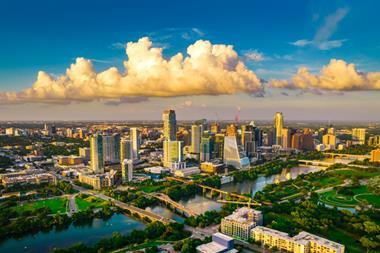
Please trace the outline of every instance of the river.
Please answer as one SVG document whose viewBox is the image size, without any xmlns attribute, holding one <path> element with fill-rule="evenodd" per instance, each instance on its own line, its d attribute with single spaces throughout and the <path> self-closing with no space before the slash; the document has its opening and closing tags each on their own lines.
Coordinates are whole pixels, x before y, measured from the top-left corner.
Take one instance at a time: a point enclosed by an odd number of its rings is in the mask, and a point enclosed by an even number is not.
<svg viewBox="0 0 380 253">
<path fill-rule="evenodd" d="M 299 174 L 305 174 L 318 171 L 324 168 L 322 167 L 308 167 L 294 167 L 290 169 L 283 169 L 280 174 L 273 175 L 269 176 L 260 176 L 254 180 L 248 180 L 241 182 L 236 182 L 238 183 L 233 182 L 222 185 L 220 189 L 231 192 L 236 192 L 242 194 L 250 194 L 254 196 L 256 192 L 261 191 L 266 185 L 283 181 L 296 178 Z"/>
<path fill-rule="evenodd" d="M 47 233 L 41 232 L 34 235 L 30 235 L 17 239 L 9 239 L 0 244 L 0 252 L 17 252 L 39 253 L 52 252 L 53 248 L 58 247 L 67 247 L 73 244 L 81 242 L 86 243 L 94 243 L 102 238 L 111 236 L 113 232 L 119 232 L 126 235 L 135 229 L 144 229 L 145 225 L 142 223 L 122 214 L 114 214 L 111 218 L 105 221 L 101 219 L 94 219 L 91 225 L 83 226 L 77 226 L 71 225 L 67 230 L 57 231 L 53 230 Z"/>
</svg>

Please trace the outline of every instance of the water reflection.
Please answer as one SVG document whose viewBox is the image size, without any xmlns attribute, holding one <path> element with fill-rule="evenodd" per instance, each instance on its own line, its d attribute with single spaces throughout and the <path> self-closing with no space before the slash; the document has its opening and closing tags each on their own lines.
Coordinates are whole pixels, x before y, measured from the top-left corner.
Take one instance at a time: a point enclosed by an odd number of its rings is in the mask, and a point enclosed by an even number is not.
<svg viewBox="0 0 380 253">
<path fill-rule="evenodd" d="M 296 167 L 289 169 L 283 169 L 280 174 L 270 176 L 266 177 L 264 176 L 260 176 L 255 180 L 246 181 L 242 182 L 234 183 L 234 182 L 222 185 L 221 189 L 227 191 L 231 192 L 235 192 L 243 194 L 251 194 L 253 197 L 257 191 L 260 191 L 268 184 L 276 183 L 296 178 L 299 174 L 305 174 L 318 171 L 324 168 L 319 167 L 313 167 Z"/>
</svg>

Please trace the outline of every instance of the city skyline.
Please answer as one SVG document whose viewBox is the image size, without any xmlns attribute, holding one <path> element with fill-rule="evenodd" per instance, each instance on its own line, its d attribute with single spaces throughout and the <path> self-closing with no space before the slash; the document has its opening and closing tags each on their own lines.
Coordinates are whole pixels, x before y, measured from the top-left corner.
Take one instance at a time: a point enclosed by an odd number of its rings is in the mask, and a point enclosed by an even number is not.
<svg viewBox="0 0 380 253">
<path fill-rule="evenodd" d="M 231 12 L 209 3 L 200 5 L 196 2 L 183 6 L 171 1 L 166 1 L 159 4 L 146 2 L 136 3 L 116 1 L 108 5 L 96 0 L 92 6 L 78 4 L 72 9 L 69 4 L 42 2 L 26 3 L 35 13 L 22 13 L 15 4 L 8 2 L 3 5 L 9 11 L 0 17 L 1 23 L 10 24 L 3 27 L 4 39 L 0 48 L 0 109 L 3 120 L 141 120 L 150 119 L 159 120 L 162 111 L 169 108 L 177 111 L 179 120 L 203 118 L 227 120 L 237 116 L 241 119 L 270 119 L 276 111 L 282 111 L 289 120 L 343 120 L 372 121 L 380 116 L 379 86 L 380 78 L 378 53 L 380 42 L 380 36 L 365 29 L 376 23 L 378 3 L 373 1 L 356 2 L 350 1 L 332 3 L 295 1 L 291 3 L 268 3 L 254 2 L 229 4 Z M 59 8 L 63 10 L 59 15 L 54 11 Z M 26 37 L 28 42 L 28 48 L 23 44 Z"/>
</svg>

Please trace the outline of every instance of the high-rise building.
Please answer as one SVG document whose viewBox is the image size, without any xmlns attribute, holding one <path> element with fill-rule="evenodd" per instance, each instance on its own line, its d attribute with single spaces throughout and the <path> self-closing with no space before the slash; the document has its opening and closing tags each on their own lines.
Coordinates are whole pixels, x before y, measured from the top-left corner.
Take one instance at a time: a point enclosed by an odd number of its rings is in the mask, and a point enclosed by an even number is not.
<svg viewBox="0 0 380 253">
<path fill-rule="evenodd" d="M 217 134 L 219 131 L 219 124 L 216 122 L 211 125 L 211 130 L 210 128 L 211 133 Z"/>
<path fill-rule="evenodd" d="M 181 141 L 164 141 L 163 144 L 164 157 L 163 158 L 163 165 L 166 167 L 172 167 L 173 162 L 174 163 L 178 163 L 182 162 L 183 154 L 182 150 L 183 146 Z"/>
<path fill-rule="evenodd" d="M 139 159 L 139 151 L 141 143 L 141 138 L 140 131 L 137 129 L 139 128 L 130 128 L 130 139 L 132 143 L 132 159 Z"/>
<path fill-rule="evenodd" d="M 120 163 L 122 163 L 125 159 L 129 160 L 133 159 L 132 145 L 132 141 L 128 139 L 124 138 L 123 137 L 120 141 Z"/>
<path fill-rule="evenodd" d="M 176 115 L 174 110 L 165 110 L 162 116 L 163 124 L 163 135 L 165 140 L 170 141 L 175 141 L 176 139 L 177 124 L 176 121 Z"/>
<path fill-rule="evenodd" d="M 92 136 L 91 136 L 90 140 L 91 160 L 91 168 L 94 172 L 95 173 L 103 173 L 104 171 L 103 149 L 103 140 L 101 135 L 97 134 L 96 134 Z"/>
<path fill-rule="evenodd" d="M 328 149 L 335 149 L 336 145 L 336 136 L 332 134 L 325 134 L 327 135 L 323 135 L 322 142 L 327 148 Z"/>
<path fill-rule="evenodd" d="M 203 126 L 201 125 L 192 125 L 191 128 L 191 152 L 197 154 L 201 153 L 200 152 L 200 144 L 203 131 Z"/>
<path fill-rule="evenodd" d="M 129 159 L 124 159 L 121 164 L 122 176 L 122 182 L 124 183 L 132 181 L 133 175 L 133 160 Z"/>
<path fill-rule="evenodd" d="M 371 146 L 380 146 L 380 135 L 377 135 L 369 137 L 368 141 L 368 145 Z"/>
<path fill-rule="evenodd" d="M 232 124 L 231 124 L 227 126 L 226 129 L 226 136 L 235 136 L 236 138 L 237 134 L 237 130 L 236 125 Z"/>
<path fill-rule="evenodd" d="M 380 149 L 375 149 L 377 150 L 373 150 L 372 149 L 371 154 L 370 162 L 380 162 Z"/>
<path fill-rule="evenodd" d="M 224 134 L 216 134 L 215 137 L 214 145 L 213 150 L 213 154 L 214 152 L 213 158 L 223 158 L 224 146 Z"/>
<path fill-rule="evenodd" d="M 284 121 L 282 112 L 276 112 L 275 116 L 274 117 L 274 144 L 279 145 L 281 145 L 282 137 L 282 130 L 284 126 Z"/>
<path fill-rule="evenodd" d="M 353 128 L 352 131 L 352 137 L 353 141 L 357 141 L 360 145 L 364 145 L 365 144 L 366 136 L 366 129 L 364 128 Z"/>
<path fill-rule="evenodd" d="M 209 161 L 212 157 L 213 150 L 212 150 L 214 146 L 214 136 L 208 136 L 206 137 L 202 137 L 201 141 L 200 150 L 200 159 L 202 162 L 207 161 Z"/>
<path fill-rule="evenodd" d="M 233 166 L 234 167 L 238 169 L 246 168 L 249 167 L 250 163 L 249 158 L 242 152 L 240 152 L 237 143 L 236 137 L 234 136 L 225 136 L 224 141 L 224 149 L 223 158 L 224 164 Z"/>
<path fill-rule="evenodd" d="M 292 145 L 292 129 L 288 128 L 283 128 L 282 131 L 282 147 L 285 148 L 290 148 Z"/>
<path fill-rule="evenodd" d="M 90 148 L 86 147 L 81 147 L 83 148 L 79 148 L 79 156 L 83 158 L 85 161 L 89 161 L 91 158 L 91 152 Z"/>
<path fill-rule="evenodd" d="M 109 163 L 113 162 L 114 158 L 114 152 L 115 154 L 114 145 L 114 140 L 113 136 L 109 135 L 104 135 L 102 136 L 103 146 L 103 159 L 105 163 Z"/>
</svg>

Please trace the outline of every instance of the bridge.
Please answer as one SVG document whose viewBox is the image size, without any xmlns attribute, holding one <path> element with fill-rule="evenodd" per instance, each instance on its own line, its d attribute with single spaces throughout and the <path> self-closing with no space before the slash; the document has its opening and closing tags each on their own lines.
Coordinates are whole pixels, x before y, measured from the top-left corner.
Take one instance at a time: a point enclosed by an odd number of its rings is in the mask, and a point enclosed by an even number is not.
<svg viewBox="0 0 380 253">
<path fill-rule="evenodd" d="M 298 160 L 299 164 L 309 165 L 318 166 L 328 167 L 334 164 L 333 162 L 329 162 L 314 160 Z"/>
<path fill-rule="evenodd" d="M 175 210 L 179 212 L 180 212 L 187 217 L 194 216 L 194 217 L 199 215 L 199 214 L 192 210 L 187 208 L 181 204 L 171 199 L 168 195 L 161 193 L 156 193 L 154 194 L 147 194 L 152 197 L 153 197 L 170 206 Z"/>
<path fill-rule="evenodd" d="M 259 205 L 261 205 L 261 204 L 253 200 L 251 197 L 247 197 L 247 196 L 235 193 L 224 191 L 220 189 L 208 186 L 196 183 L 194 184 L 201 188 L 202 188 L 203 194 L 206 194 L 208 190 L 209 192 L 210 190 L 210 196 L 212 199 L 215 194 L 219 194 L 219 199 L 223 199 L 224 196 L 225 200 L 227 197 L 232 198 L 236 198 L 240 200 L 255 203 L 255 202 Z M 191 180 L 185 180 L 180 178 L 172 177 L 167 177 L 168 180 L 177 181 L 187 184 L 195 183 Z"/>
<path fill-rule="evenodd" d="M 335 157 L 344 158 L 348 158 L 356 160 L 360 160 L 369 159 L 372 157 L 369 155 L 362 155 L 348 154 L 340 153 L 328 152 L 323 154 L 326 156 L 332 158 L 337 158 Z"/>
<path fill-rule="evenodd" d="M 142 209 L 137 207 L 117 200 L 113 198 L 100 193 L 77 186 L 73 184 L 73 188 L 80 191 L 82 193 L 94 196 L 102 199 L 107 201 L 111 201 L 114 205 L 120 208 L 130 214 L 136 216 L 140 217 L 142 219 L 147 220 L 151 222 L 158 221 L 163 223 L 164 224 L 168 224 L 176 221 L 162 216 L 150 211 Z"/>
</svg>

